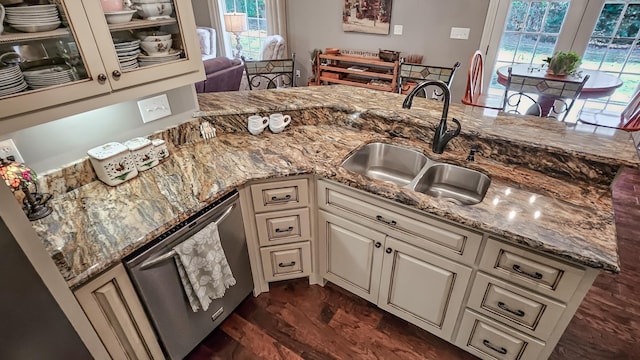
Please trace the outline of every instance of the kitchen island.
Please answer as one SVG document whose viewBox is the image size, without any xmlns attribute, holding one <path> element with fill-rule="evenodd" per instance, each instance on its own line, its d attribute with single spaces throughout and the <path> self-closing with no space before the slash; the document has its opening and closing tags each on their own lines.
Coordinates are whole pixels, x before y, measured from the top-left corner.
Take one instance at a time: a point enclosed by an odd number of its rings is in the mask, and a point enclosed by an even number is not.
<svg viewBox="0 0 640 360">
<path fill-rule="evenodd" d="M 412 110 L 401 109 L 404 96 L 342 86 L 322 87 L 198 95 L 202 111 L 195 114 L 196 119 L 152 136 L 169 142 L 171 156 L 158 166 L 117 187 L 108 187 L 97 180 L 87 161 L 48 175 L 42 187 L 56 194 L 50 203 L 55 212 L 50 216 L 32 224 L 73 289 L 79 287 L 176 224 L 230 191 L 253 181 L 308 174 L 353 188 L 425 214 L 579 266 L 613 272 L 619 272 L 615 227 L 609 186 L 622 166 L 637 167 L 640 163 L 632 140 L 628 133 L 600 134 L 592 128 L 572 126 L 552 120 L 489 114 L 467 106 L 452 105 L 448 115 L 462 122 L 462 134 L 450 142 L 442 155 L 430 152 L 433 131 L 441 116 L 441 102 L 415 98 Z M 355 150 L 370 142 L 383 142 L 419 150 L 434 160 L 464 166 L 487 174 L 493 179 L 483 202 L 471 206 L 462 206 L 388 183 L 369 179 L 340 167 L 342 160 Z M 257 136 L 250 135 L 245 129 L 246 117 L 256 114 L 266 115 L 281 111 L 292 116 L 292 123 L 283 133 L 273 134 L 267 131 Z M 199 128 L 202 121 L 210 121 L 218 131 L 218 137 L 205 141 L 200 139 Z M 466 160 L 472 146 L 479 150 L 473 162 Z"/>
<path fill-rule="evenodd" d="M 586 265 L 614 272 L 619 271 L 611 199 L 608 187 L 620 166 L 637 167 L 640 163 L 629 133 L 619 132 L 604 136 L 551 120 L 498 115 L 486 115 L 474 108 L 452 104 L 449 115 L 462 121 L 462 135 L 452 140 L 443 155 L 431 154 L 430 146 L 433 131 L 441 115 L 441 102 L 417 99 L 411 110 L 401 109 L 403 96 L 341 86 L 208 94 L 198 95 L 202 111 L 194 115 L 201 118 L 151 136 L 165 138 L 171 146 L 171 157 L 160 165 L 117 187 L 109 187 L 98 181 L 87 161 L 49 175 L 43 187 L 56 195 L 50 203 L 54 210 L 53 215 L 32 223 L 48 249 L 59 261 L 61 252 L 70 287 L 74 287 L 112 265 L 154 237 L 231 190 L 251 180 L 314 173 L 479 230 L 487 231 L 552 254 L 559 255 Z M 341 161 L 353 150 L 373 141 L 387 142 L 423 150 L 426 155 L 436 160 L 467 166 L 490 175 L 493 181 L 483 202 L 472 206 L 462 206 L 348 172 L 340 167 Z M 251 136 L 245 129 L 246 116 L 267 113 L 284 112 L 292 115 L 292 125 L 282 134 L 271 134 L 268 130 L 258 136 Z M 199 140 L 199 122 L 210 120 L 218 131 L 218 137 L 207 141 Z M 472 145 L 480 149 L 473 164 L 465 160 Z M 512 210 L 520 215 L 510 220 Z M 533 218 L 537 210 L 542 215 Z"/>
</svg>

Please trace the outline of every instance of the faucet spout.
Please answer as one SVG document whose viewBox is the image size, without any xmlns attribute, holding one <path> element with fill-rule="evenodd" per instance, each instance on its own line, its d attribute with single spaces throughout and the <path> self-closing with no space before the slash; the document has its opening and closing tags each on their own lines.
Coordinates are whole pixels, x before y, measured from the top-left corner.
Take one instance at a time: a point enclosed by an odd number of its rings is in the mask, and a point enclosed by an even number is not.
<svg viewBox="0 0 640 360">
<path fill-rule="evenodd" d="M 432 149 L 434 153 L 440 154 L 444 153 L 444 149 L 449 141 L 460 134 L 461 128 L 460 122 L 456 119 L 452 117 L 452 121 L 457 125 L 457 129 L 452 131 L 447 129 L 447 120 L 448 112 L 451 96 L 448 86 L 442 81 L 431 80 L 433 81 L 426 81 L 419 84 L 408 94 L 403 103 L 403 108 L 410 109 L 414 98 L 418 92 L 423 90 L 426 86 L 435 86 L 441 89 L 444 100 L 442 115 L 439 123 L 435 131 L 433 140 Z"/>
</svg>

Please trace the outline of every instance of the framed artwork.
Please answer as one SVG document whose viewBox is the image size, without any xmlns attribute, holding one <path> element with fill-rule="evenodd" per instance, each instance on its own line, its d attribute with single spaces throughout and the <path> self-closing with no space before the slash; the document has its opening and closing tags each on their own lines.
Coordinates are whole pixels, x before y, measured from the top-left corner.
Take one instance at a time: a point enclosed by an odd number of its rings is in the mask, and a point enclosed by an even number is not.
<svg viewBox="0 0 640 360">
<path fill-rule="evenodd" d="M 344 0 L 343 19 L 343 31 L 379 34 L 389 34 L 391 13 L 392 0 Z"/>
</svg>

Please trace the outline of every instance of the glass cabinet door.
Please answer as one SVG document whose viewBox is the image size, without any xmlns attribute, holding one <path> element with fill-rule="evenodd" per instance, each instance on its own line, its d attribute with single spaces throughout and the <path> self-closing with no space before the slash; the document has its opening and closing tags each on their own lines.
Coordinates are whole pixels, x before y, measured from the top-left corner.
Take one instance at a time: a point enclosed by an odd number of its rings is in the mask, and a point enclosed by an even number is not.
<svg viewBox="0 0 640 360">
<path fill-rule="evenodd" d="M 78 99 L 97 95 L 110 91 L 103 65 L 80 0 L 61 0 L 51 4 L 27 6 L 23 3 L 4 7 L 4 18 L 3 29 L 0 38 L 0 119 L 27 112 L 69 102 Z"/>
<path fill-rule="evenodd" d="M 96 39 L 112 88 L 119 89 L 164 79 L 190 72 L 197 72 L 202 66 L 199 48 L 196 38 L 195 22 L 190 1 L 164 0 L 85 0 L 85 9 L 91 21 Z"/>
</svg>

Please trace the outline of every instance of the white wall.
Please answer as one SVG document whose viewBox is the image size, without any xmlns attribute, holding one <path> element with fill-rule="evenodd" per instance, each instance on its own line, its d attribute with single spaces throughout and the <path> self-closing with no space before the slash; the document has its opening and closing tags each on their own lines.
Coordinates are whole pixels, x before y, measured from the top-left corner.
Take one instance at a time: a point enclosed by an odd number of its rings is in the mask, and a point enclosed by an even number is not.
<svg viewBox="0 0 640 360">
<path fill-rule="evenodd" d="M 79 114 L 0 136 L 0 141 L 9 138 L 13 139 L 26 163 L 38 173 L 58 168 L 73 161 L 86 157 L 87 150 L 111 141 L 122 142 L 138 136 L 147 136 L 159 130 L 190 120 L 193 112 L 198 109 L 194 86 L 190 85 L 166 91 L 173 115 L 150 123 L 143 124 L 138 108 L 136 99 Z"/>
<path fill-rule="evenodd" d="M 382 35 L 346 32 L 342 32 L 342 12 L 344 0 L 286 0 L 289 49 L 296 53 L 296 65 L 302 72 L 298 84 L 303 85 L 311 74 L 311 68 L 309 52 L 315 48 L 323 49 L 327 47 L 349 48 L 367 50 L 389 49 L 414 54 L 422 54 L 424 58 L 423 63 L 438 66 L 452 66 L 457 60 L 462 64 L 456 75 L 452 87 L 452 100 L 458 102 L 462 97 L 466 87 L 466 79 L 470 57 L 479 46 L 488 6 L 490 0 L 395 0 L 392 5 L 391 30 L 389 35 Z M 468 40 L 455 40 L 449 38 L 451 27 L 463 27 L 470 28 L 470 36 Z M 403 35 L 393 35 L 393 28 L 396 24 L 404 26 Z"/>
</svg>

